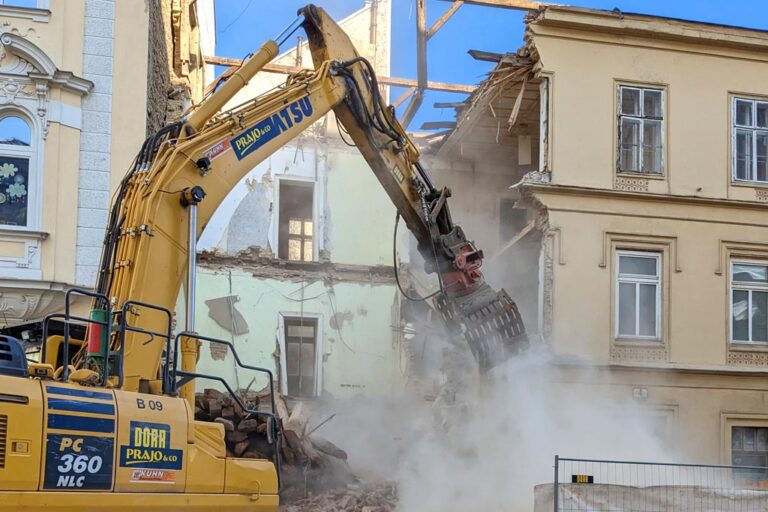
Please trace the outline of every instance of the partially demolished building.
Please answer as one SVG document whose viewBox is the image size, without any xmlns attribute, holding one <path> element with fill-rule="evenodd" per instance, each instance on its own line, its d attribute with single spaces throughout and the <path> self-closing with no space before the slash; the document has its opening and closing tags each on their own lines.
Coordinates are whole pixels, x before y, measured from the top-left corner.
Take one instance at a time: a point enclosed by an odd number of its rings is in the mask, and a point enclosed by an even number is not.
<svg viewBox="0 0 768 512">
<path fill-rule="evenodd" d="M 257 167 L 231 195 L 208 226 L 201 240 L 202 249 L 197 282 L 199 290 L 198 331 L 235 342 L 242 359 L 275 371 L 283 395 L 308 399 L 323 394 L 340 397 L 366 393 L 394 393 L 403 381 L 400 356 L 399 305 L 392 265 L 391 234 L 381 236 L 394 225 L 395 210 L 356 148 L 347 146 L 340 136 L 332 113 Z M 390 0 L 360 3 L 362 8 L 340 22 L 362 55 L 370 60 L 380 75 L 389 75 Z M 203 346 L 201 364 L 212 371 L 224 374 L 233 386 L 245 388 L 253 376 L 244 370 L 237 373 L 227 352 Z M 232 101 L 228 108 L 256 97 L 286 81 L 285 73 L 261 73 Z M 274 60 L 278 69 L 311 67 L 312 61 L 306 41 L 299 39 L 296 46 Z M 260 389 L 265 382 L 258 382 L 253 389 Z"/>
<path fill-rule="evenodd" d="M 454 216 L 485 251 L 485 273 L 494 286 L 504 286 L 519 305 L 534 343 L 546 348 L 557 377 L 556 396 L 629 402 L 664 444 L 699 462 L 768 465 L 768 415 L 763 398 L 768 371 L 768 232 L 765 209 L 768 193 L 768 32 L 643 15 L 522 2 L 477 0 L 475 4 L 528 6 L 524 47 L 508 55 L 481 54 L 497 63 L 487 79 L 458 107 L 455 127 L 420 139 L 434 180 L 457 191 L 451 202 Z M 426 314 L 399 296 L 392 271 L 392 207 L 355 151 L 343 145 L 331 117 L 259 167 L 231 200 L 234 216 L 212 223 L 202 244 L 212 250 L 201 255 L 199 329 L 214 336 L 232 339 L 250 360 L 277 370 L 283 394 L 295 396 L 395 393 L 422 370 L 429 340 L 411 337 L 411 328 Z M 342 23 L 357 45 L 386 74 L 388 62 L 389 1 L 372 2 Z M 299 67 L 309 56 L 301 44 L 280 58 L 278 65 Z M 429 292 L 429 279 L 399 262 L 417 291 Z M 202 365 L 225 361 L 229 354 L 203 350 Z M 251 97 L 285 79 L 277 74 L 242 97 Z"/>
<path fill-rule="evenodd" d="M 430 144 L 437 179 L 461 191 L 453 203 L 456 218 L 471 232 L 484 233 L 478 244 L 486 249 L 486 272 L 503 283 L 521 307 L 528 327 L 553 352 L 562 400 L 584 396 L 634 402 L 655 433 L 676 454 L 698 462 L 761 466 L 768 464 L 768 410 L 763 399 L 768 370 L 768 188 L 768 32 L 635 14 L 548 5 L 528 13 L 524 48 L 513 54 L 495 56 L 498 65 L 457 112 L 457 126 Z"/>
</svg>

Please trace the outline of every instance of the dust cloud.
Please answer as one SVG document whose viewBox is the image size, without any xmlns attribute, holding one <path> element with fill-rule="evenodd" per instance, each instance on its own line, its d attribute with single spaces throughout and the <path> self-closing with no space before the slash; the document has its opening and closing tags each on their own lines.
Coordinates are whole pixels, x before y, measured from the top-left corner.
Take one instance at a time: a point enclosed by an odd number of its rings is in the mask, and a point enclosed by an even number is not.
<svg viewBox="0 0 768 512">
<path fill-rule="evenodd" d="M 395 481 L 399 496 L 398 512 L 448 512 L 462 510 L 516 511 L 533 509 L 533 486 L 552 482 L 554 455 L 580 458 L 672 461 L 676 456 L 664 443 L 656 423 L 636 403 L 594 392 L 608 382 L 595 371 L 575 378 L 562 368 L 544 348 L 539 347 L 513 359 L 484 379 L 477 377 L 470 360 L 439 373 L 459 372 L 434 382 L 437 393 L 432 395 L 407 392 L 401 396 L 378 400 L 369 398 L 346 402 L 333 423 L 323 434 L 347 450 L 353 470 L 366 481 Z"/>
</svg>

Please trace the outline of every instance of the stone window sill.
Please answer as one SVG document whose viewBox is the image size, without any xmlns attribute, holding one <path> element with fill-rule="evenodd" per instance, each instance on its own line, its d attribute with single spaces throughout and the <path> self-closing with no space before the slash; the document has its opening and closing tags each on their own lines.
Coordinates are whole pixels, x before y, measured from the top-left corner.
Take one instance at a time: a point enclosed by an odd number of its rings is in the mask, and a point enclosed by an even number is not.
<svg viewBox="0 0 768 512">
<path fill-rule="evenodd" d="M 731 342 L 729 345 L 729 350 L 733 351 L 748 352 L 768 352 L 768 342 L 746 342 L 748 343 Z"/>
<path fill-rule="evenodd" d="M 50 21 L 51 11 L 48 9 L 35 8 L 4 5 L 0 5 L 0 17 L 8 17 L 26 19 L 41 23 L 47 23 Z"/>
<path fill-rule="evenodd" d="M 662 181 L 666 180 L 666 176 L 664 174 L 654 173 L 644 173 L 640 172 L 622 171 L 618 170 L 614 173 L 616 177 L 636 178 L 640 178 L 652 180 L 657 180 Z"/>
<path fill-rule="evenodd" d="M 16 229 L 0 227 L 0 236 L 13 237 L 28 239 L 44 240 L 49 237 L 49 233 L 40 231 L 30 230 L 24 228 Z"/>
<path fill-rule="evenodd" d="M 633 338 L 627 337 L 614 338 L 614 345 L 621 346 L 633 346 L 640 347 L 659 348 L 665 345 L 664 341 L 659 339 Z"/>
</svg>

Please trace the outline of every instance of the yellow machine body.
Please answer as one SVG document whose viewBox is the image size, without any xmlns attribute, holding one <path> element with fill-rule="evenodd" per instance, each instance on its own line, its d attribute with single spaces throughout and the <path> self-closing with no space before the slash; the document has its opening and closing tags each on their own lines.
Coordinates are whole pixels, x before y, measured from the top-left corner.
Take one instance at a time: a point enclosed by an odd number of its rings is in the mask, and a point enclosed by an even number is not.
<svg viewBox="0 0 768 512">
<path fill-rule="evenodd" d="M 217 423 L 196 422 L 187 401 L 180 398 L 74 385 L 47 380 L 0 376 L 0 511 L 11 510 L 81 511 L 97 507 L 108 510 L 210 510 L 215 507 L 224 510 L 273 511 L 279 504 L 276 468 L 269 460 L 227 458 L 224 442 L 224 426 Z"/>
</svg>

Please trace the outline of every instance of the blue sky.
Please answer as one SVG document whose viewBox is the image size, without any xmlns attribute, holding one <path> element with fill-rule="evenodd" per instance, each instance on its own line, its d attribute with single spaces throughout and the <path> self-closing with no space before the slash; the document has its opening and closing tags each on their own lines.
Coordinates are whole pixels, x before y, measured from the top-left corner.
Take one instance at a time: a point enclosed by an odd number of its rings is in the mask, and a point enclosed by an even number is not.
<svg viewBox="0 0 768 512">
<path fill-rule="evenodd" d="M 465 5 L 454 16 L 428 43 L 428 68 L 430 80 L 476 85 L 494 65 L 490 63 L 476 61 L 467 54 L 467 50 L 474 49 L 503 53 L 515 51 L 522 43 L 524 12 L 504 9 Z M 215 0 L 216 14 L 217 56 L 240 58 L 259 47 L 264 40 L 274 37 L 295 18 L 296 11 L 309 0 Z M 567 5 L 606 9 L 617 7 L 623 11 L 657 15 L 768 30 L 768 0 L 733 0 L 726 2 L 719 0 L 568 0 Z M 416 56 L 414 0 L 392 0 L 393 8 L 392 77 L 416 78 Z M 424 121 L 453 120 L 453 110 L 434 109 L 431 104 L 438 102 L 461 101 L 466 95 L 429 91 L 421 108 L 409 129 L 418 129 Z M 315 4 L 326 9 L 335 19 L 341 19 L 363 6 L 363 0 L 315 0 Z M 451 4 L 446 0 L 427 0 L 428 24 L 432 24 Z M 396 98 L 402 90 L 393 87 L 392 98 Z"/>
</svg>

